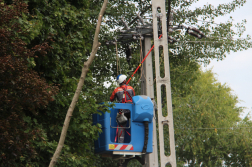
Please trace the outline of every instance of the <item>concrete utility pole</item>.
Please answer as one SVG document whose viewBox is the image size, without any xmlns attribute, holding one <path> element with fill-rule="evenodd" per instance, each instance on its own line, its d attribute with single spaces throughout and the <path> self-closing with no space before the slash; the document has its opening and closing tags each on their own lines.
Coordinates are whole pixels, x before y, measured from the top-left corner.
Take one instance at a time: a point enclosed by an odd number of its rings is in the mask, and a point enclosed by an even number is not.
<svg viewBox="0 0 252 167">
<path fill-rule="evenodd" d="M 175 141 L 174 136 L 173 118 L 172 105 L 171 93 L 170 72 L 168 51 L 167 28 L 165 6 L 165 0 L 152 0 L 153 23 L 154 49 L 155 59 L 156 79 L 156 83 L 158 114 L 159 141 L 160 151 L 159 149 L 160 155 L 160 166 L 164 167 L 169 163 L 172 167 L 176 167 Z M 141 94 L 147 95 L 151 98 L 154 98 L 153 72 L 152 61 L 152 57 L 153 56 L 149 55 L 143 64 L 143 69 L 141 81 L 142 81 L 141 86 Z M 146 164 L 142 167 L 159 167 L 158 160 L 157 140 L 156 131 L 156 125 L 155 114 L 154 112 L 153 127 L 153 153 L 149 154 L 146 158 Z M 169 129 L 169 135 L 170 147 L 170 156 L 165 156 L 163 129 L 164 125 L 168 125 Z M 167 108 L 168 116 L 164 117 L 162 115 L 161 87 L 161 86 L 164 85 L 166 88 L 166 92 L 167 104 Z M 163 47 L 164 63 L 164 69 L 165 77 L 161 78 L 160 73 L 160 66 L 159 61 L 160 63 L 159 57 L 160 53 L 159 46 Z M 151 38 L 145 36 L 144 41 L 144 55 L 150 50 L 151 46 Z M 158 17 L 161 21 L 162 29 L 162 37 L 163 38 L 159 39 L 158 32 L 158 21 L 157 23 Z"/>
<path fill-rule="evenodd" d="M 168 49 L 167 24 L 166 18 L 165 5 L 165 0 L 152 0 L 153 25 L 154 47 L 155 61 L 156 83 L 157 98 L 158 116 L 159 139 L 160 155 L 160 166 L 165 167 L 169 163 L 172 167 L 176 167 L 175 141 L 174 136 L 173 118 L 172 105 L 171 93 L 170 72 L 169 62 Z M 170 152 L 170 156 L 165 156 L 163 129 L 164 125 L 168 125 L 169 129 Z M 161 87 L 163 84 L 166 88 L 166 99 L 168 116 L 164 117 L 162 115 Z M 160 53 L 159 47 L 163 47 L 164 63 L 164 70 L 165 76 L 162 78 L 160 75 L 160 63 L 159 57 Z M 162 37 L 163 38 L 159 39 L 158 30 L 158 18 L 160 19 L 162 27 Z"/>
</svg>

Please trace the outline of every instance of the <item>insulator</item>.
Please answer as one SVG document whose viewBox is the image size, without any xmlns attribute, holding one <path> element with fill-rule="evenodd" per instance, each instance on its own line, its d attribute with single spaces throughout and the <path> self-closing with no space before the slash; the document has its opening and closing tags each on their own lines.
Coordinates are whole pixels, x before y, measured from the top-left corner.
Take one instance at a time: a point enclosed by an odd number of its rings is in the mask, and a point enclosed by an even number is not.
<svg viewBox="0 0 252 167">
<path fill-rule="evenodd" d="M 204 33 L 198 29 L 190 27 L 188 27 L 188 29 L 193 30 L 193 31 L 198 33 L 201 37 L 199 38 L 205 37 Z"/>
<path fill-rule="evenodd" d="M 187 33 L 200 39 L 202 38 L 201 35 L 195 33 L 191 31 L 187 31 Z"/>
<path fill-rule="evenodd" d="M 192 28 L 190 29 L 200 34 L 203 34 L 203 32 L 195 28 Z"/>
</svg>

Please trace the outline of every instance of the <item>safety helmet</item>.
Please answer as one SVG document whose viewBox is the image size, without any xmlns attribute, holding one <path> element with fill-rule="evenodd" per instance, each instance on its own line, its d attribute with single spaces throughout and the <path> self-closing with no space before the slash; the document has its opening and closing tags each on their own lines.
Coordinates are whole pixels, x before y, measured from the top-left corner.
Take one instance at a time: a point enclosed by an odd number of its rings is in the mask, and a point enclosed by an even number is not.
<svg viewBox="0 0 252 167">
<path fill-rule="evenodd" d="M 122 74 L 121 74 L 117 76 L 117 80 L 118 84 L 120 84 L 124 81 L 126 80 L 127 76 Z"/>
</svg>

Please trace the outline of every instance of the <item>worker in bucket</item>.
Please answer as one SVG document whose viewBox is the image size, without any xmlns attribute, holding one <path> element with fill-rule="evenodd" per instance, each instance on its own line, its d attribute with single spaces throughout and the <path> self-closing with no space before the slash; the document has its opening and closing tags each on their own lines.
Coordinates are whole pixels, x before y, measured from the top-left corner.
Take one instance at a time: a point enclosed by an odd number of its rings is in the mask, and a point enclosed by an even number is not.
<svg viewBox="0 0 252 167">
<path fill-rule="evenodd" d="M 135 92 L 133 88 L 130 86 L 126 85 L 126 80 L 127 76 L 122 74 L 121 74 L 117 76 L 117 81 L 119 85 L 112 93 L 112 94 L 109 100 L 113 102 L 115 100 L 119 103 L 132 103 L 132 97 L 135 96 Z M 126 109 L 121 109 L 117 114 L 116 120 L 120 127 L 126 127 L 127 121 L 130 117 L 130 110 Z M 124 142 L 125 130 L 124 128 L 119 128 L 118 131 L 118 143 L 122 143 Z"/>
</svg>

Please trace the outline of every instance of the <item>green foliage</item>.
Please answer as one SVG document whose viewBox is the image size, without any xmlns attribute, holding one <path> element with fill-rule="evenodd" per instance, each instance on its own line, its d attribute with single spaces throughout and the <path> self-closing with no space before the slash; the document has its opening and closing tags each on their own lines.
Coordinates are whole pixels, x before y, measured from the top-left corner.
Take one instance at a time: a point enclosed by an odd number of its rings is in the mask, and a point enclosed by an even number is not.
<svg viewBox="0 0 252 167">
<path fill-rule="evenodd" d="M 0 38 L 5 37 L 0 49 L 1 63 L 5 65 L 0 71 L 1 111 L 2 115 L 0 125 L 0 133 L 4 138 L 5 147 L 0 150 L 1 162 L 18 166 L 47 166 L 57 146 L 65 117 L 78 83 L 84 61 L 86 61 L 90 55 L 95 28 L 102 1 L 74 0 L 57 0 L 47 1 L 29 0 L 25 3 L 6 1 L 11 6 L 5 5 L 0 0 L 1 7 Z M 202 162 L 206 166 L 219 166 L 222 161 L 231 166 L 248 166 L 251 161 L 251 133 L 246 133 L 246 129 L 239 131 L 240 127 L 251 127 L 251 122 L 247 120 L 239 121 L 238 116 L 242 109 L 236 107 L 237 97 L 231 95 L 230 90 L 227 86 L 218 84 L 210 72 L 204 73 L 200 72 L 198 62 L 207 62 L 215 58 L 222 60 L 229 52 L 251 48 L 250 37 L 244 40 L 232 40 L 233 36 L 243 34 L 245 21 L 236 25 L 238 31 L 234 31 L 230 28 L 234 26 L 231 19 L 225 23 L 217 25 L 211 23 L 215 17 L 227 14 L 245 3 L 245 0 L 240 0 L 214 8 L 210 5 L 190 11 L 187 7 L 196 1 L 171 0 L 171 8 L 180 8 L 174 18 L 174 24 L 187 24 L 194 25 L 205 33 L 213 43 L 191 43 L 187 41 L 199 41 L 183 32 L 174 32 L 168 35 L 178 36 L 182 42 L 169 45 L 174 117 L 178 164 L 182 166 L 184 162 L 188 162 L 191 166 L 196 166 Z M 113 83 L 117 73 L 115 45 L 105 45 L 107 40 L 113 40 L 119 32 L 110 30 L 123 26 L 122 22 L 118 22 L 122 16 L 127 23 L 131 22 L 136 12 L 145 11 L 150 8 L 150 1 L 109 1 L 102 25 L 99 40 L 102 44 L 86 77 L 84 85 L 76 107 L 73 113 L 62 153 L 56 166 L 95 166 L 99 167 L 118 166 L 118 161 L 95 155 L 93 142 L 101 131 L 101 124 L 93 125 L 92 116 L 98 109 L 104 112 L 107 111 L 106 107 L 101 108 L 99 103 L 108 101 L 114 85 L 107 88 L 103 82 Z M 139 39 L 128 44 L 132 47 L 132 61 L 128 65 L 124 52 L 125 45 L 118 43 L 120 66 L 121 73 L 130 75 L 139 64 L 139 56 L 140 50 Z M 141 72 L 140 69 L 130 83 L 135 89 L 138 95 L 140 92 L 140 79 Z M 199 25 L 198 17 L 211 21 Z M 131 161 L 130 166 L 139 166 L 139 162 Z M 233 127 L 233 129 L 214 129 L 220 127 Z M 163 68 L 162 55 L 160 55 L 161 69 Z M 15 7 L 22 8 L 13 14 Z M 196 129 L 196 128 L 214 128 L 207 130 Z M 146 12 L 151 14 L 151 9 Z M 2 22 L 5 18 L 8 22 Z M 104 106 L 110 106 L 106 102 Z M 162 101 L 166 101 L 164 96 Z"/>
<path fill-rule="evenodd" d="M 215 59 L 220 60 L 224 59 L 231 51 L 235 52 L 245 50 L 252 47 L 251 42 L 247 42 L 252 38 L 248 35 L 246 39 L 233 39 L 234 36 L 240 36 L 244 33 L 245 29 L 245 25 L 246 21 L 244 19 L 242 22 L 235 25 L 232 22 L 232 18 L 223 23 L 217 24 L 214 21 L 215 18 L 229 14 L 246 3 L 246 0 L 231 1 L 225 4 L 220 4 L 216 7 L 210 4 L 205 5 L 202 7 L 198 7 L 191 10 L 190 6 L 197 2 L 199 0 L 182 1 L 184 0 L 171 0 L 171 9 L 176 10 L 173 21 L 173 25 L 184 25 L 188 26 L 195 27 L 204 32 L 207 38 L 201 39 L 197 39 L 194 37 L 187 35 L 184 31 L 180 32 L 174 32 L 169 35 L 174 36 L 178 36 L 181 42 L 173 45 L 169 46 L 170 50 L 177 55 L 182 55 L 187 58 L 193 59 L 200 62 L 209 63 L 211 59 Z M 202 42 L 207 41 L 209 42 Z M 180 47 L 183 46 L 183 48 Z"/>
<path fill-rule="evenodd" d="M 81 2 L 61 1 L 53 1 L 49 2 L 45 1 L 29 1 L 28 5 L 29 14 L 25 15 L 19 19 L 19 23 L 22 24 L 22 28 L 26 30 L 28 35 L 24 36 L 20 35 L 23 40 L 29 43 L 28 47 L 33 47 L 49 37 L 53 40 L 49 42 L 51 48 L 46 57 L 36 57 L 33 59 L 28 59 L 30 63 L 29 68 L 37 71 L 40 75 L 44 77 L 48 83 L 58 85 L 59 89 L 58 93 L 54 97 L 55 101 L 52 102 L 45 108 L 38 110 L 38 115 L 31 116 L 37 120 L 38 126 L 42 127 L 45 134 L 45 140 L 36 141 L 36 150 L 38 154 L 34 163 L 26 163 L 30 165 L 47 166 L 53 153 L 56 148 L 58 139 L 60 135 L 66 112 L 71 101 L 76 88 L 83 64 L 87 59 L 91 50 L 93 37 L 97 16 L 101 3 L 84 1 L 85 3 Z M 72 117 L 62 154 L 58 162 L 57 166 L 88 166 L 93 163 L 96 166 L 109 166 L 106 164 L 111 164 L 111 160 L 104 159 L 94 154 L 93 142 L 101 131 L 101 125 L 93 125 L 92 120 L 92 114 L 97 113 L 97 110 L 107 111 L 106 107 L 101 109 L 99 102 L 108 101 L 111 89 L 105 89 L 103 82 L 111 79 L 108 74 L 113 75 L 109 63 L 113 61 L 111 54 L 112 49 L 103 45 L 100 49 L 108 54 L 101 56 L 95 60 L 94 65 L 90 69 L 91 73 L 86 76 L 84 87 Z M 101 34 L 101 38 L 103 38 L 104 34 Z M 102 29 L 103 33 L 107 32 Z M 108 104 L 103 105 L 108 106 Z"/>
<path fill-rule="evenodd" d="M 241 121 L 239 115 L 243 109 L 235 106 L 238 102 L 237 97 L 232 94 L 230 88 L 217 82 L 210 70 L 206 72 L 197 72 L 197 78 L 190 87 L 186 88 L 183 96 L 175 93 L 173 97 L 173 103 L 175 135 L 177 148 L 176 153 L 178 159 L 192 166 L 198 165 L 209 166 L 221 166 L 224 160 L 225 164 L 227 159 L 233 162 L 237 162 L 235 166 L 248 166 L 251 162 L 251 157 L 246 152 L 243 160 L 239 159 L 234 160 L 233 154 L 235 149 L 237 149 L 236 140 L 244 140 L 244 144 L 249 148 L 251 147 L 251 143 L 243 136 L 244 132 L 240 131 L 243 127 L 249 127 L 238 123 Z M 226 163 L 230 165 L 232 163 L 228 162 Z M 247 135 L 252 135 L 248 133 Z"/>
<path fill-rule="evenodd" d="M 27 13 L 27 4 L 15 0 L 12 5 L 7 5 L 0 1 L 0 16 L 1 14 L 0 23 L 0 63 L 1 67 L 0 74 L 1 79 L 0 86 L 0 103 L 1 107 L 0 111 L 1 115 L 0 122 L 0 141 L 1 145 L 0 156 L 0 163 L 4 166 L 24 166 L 35 158 L 37 153 L 33 142 L 36 138 L 42 140 L 43 129 L 38 126 L 37 119 L 33 116 L 38 116 L 39 114 L 38 110 L 46 107 L 48 103 L 55 100 L 51 97 L 57 93 L 57 87 L 50 85 L 35 71 L 30 69 L 33 58 L 42 56 L 51 48 L 44 41 L 30 49 L 28 48 L 26 43 L 20 38 L 20 35 L 26 36 L 26 34 L 18 20 L 22 13 Z"/>
</svg>

